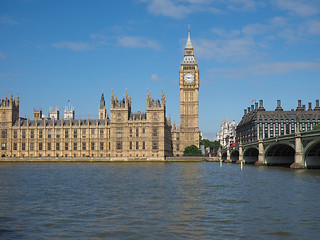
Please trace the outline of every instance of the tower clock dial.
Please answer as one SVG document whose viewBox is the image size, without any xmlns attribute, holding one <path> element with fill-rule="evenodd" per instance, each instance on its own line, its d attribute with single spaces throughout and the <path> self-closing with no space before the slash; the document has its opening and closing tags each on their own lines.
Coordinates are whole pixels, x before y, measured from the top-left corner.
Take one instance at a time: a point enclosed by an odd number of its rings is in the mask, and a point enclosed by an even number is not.
<svg viewBox="0 0 320 240">
<path fill-rule="evenodd" d="M 190 83 L 192 83 L 194 80 L 194 75 L 191 73 L 187 73 L 184 77 L 185 82 Z"/>
</svg>

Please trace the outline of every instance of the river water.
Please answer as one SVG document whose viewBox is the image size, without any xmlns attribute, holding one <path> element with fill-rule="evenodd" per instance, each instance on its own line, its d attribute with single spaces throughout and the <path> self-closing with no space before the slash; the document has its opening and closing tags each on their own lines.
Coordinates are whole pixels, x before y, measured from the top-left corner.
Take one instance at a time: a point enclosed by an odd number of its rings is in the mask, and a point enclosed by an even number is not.
<svg viewBox="0 0 320 240">
<path fill-rule="evenodd" d="M 257 167 L 246 164 L 242 172 L 238 164 L 225 164 L 221 167 L 216 163 L 201 162 L 199 163 L 0 163 L 0 239 L 318 239 L 320 235 L 320 170 L 294 170 L 278 167 Z"/>
</svg>

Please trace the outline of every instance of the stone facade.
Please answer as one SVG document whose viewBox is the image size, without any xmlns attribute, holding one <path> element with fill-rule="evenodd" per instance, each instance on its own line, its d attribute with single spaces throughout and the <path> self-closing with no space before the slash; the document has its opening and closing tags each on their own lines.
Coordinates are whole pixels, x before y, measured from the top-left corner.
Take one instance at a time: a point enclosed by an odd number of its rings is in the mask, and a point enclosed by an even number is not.
<svg viewBox="0 0 320 240">
<path fill-rule="evenodd" d="M 222 121 L 220 132 L 217 133 L 217 141 L 219 141 L 221 145 L 221 146 L 225 147 L 225 148 L 229 146 L 233 143 L 236 142 L 236 130 L 237 124 L 234 120 L 231 122 L 230 123 L 230 119 L 227 117 L 225 121 Z"/>
<path fill-rule="evenodd" d="M 185 46 L 184 53 L 184 57 L 181 63 L 179 71 L 180 100 L 180 126 L 173 126 L 172 131 L 173 153 L 174 156 L 182 156 L 184 150 L 187 146 L 194 145 L 199 147 L 199 88 L 200 84 L 199 77 L 199 70 L 197 62 L 194 56 L 194 50 L 193 46 L 191 42 L 190 34 L 190 30 L 189 28 L 187 42 Z"/>
<path fill-rule="evenodd" d="M 240 122 L 237 127 L 236 134 L 236 141 L 244 143 L 277 136 L 294 133 L 298 131 L 303 132 L 311 130 L 316 124 L 320 124 L 320 111 L 319 100 L 316 100 L 316 105 L 314 109 L 312 109 L 312 104 L 309 102 L 307 111 L 305 105 L 301 105 L 301 100 L 298 100 L 298 107 L 289 111 L 284 111 L 281 105 L 281 101 L 277 100 L 277 108 L 273 111 L 266 111 L 263 106 L 263 102 L 261 99 L 258 107 L 258 102 L 244 110 L 244 114 Z"/>
<path fill-rule="evenodd" d="M 110 113 L 108 117 L 103 93 L 101 97 L 97 119 L 74 119 L 74 109 L 65 109 L 65 119 L 59 119 L 59 109 L 50 109 L 48 118 L 44 117 L 41 109 L 34 109 L 33 119 L 19 117 L 19 95 L 14 100 L 11 92 L 10 98 L 5 97 L 0 104 L 1 157 L 35 157 L 46 158 L 59 157 L 76 158 L 83 157 L 106 158 L 113 160 L 162 160 L 170 156 L 182 156 L 184 148 L 193 144 L 199 147 L 198 107 L 199 73 L 198 65 L 194 58 L 189 29 L 187 43 L 185 47 L 185 55 L 180 68 L 179 75 L 181 126 L 171 125 L 171 119 L 166 117 L 166 102 L 164 93 L 161 94 L 161 99 L 152 99 L 148 91 L 146 99 L 146 112 L 131 113 L 131 96 L 126 93 L 124 99 L 119 99 L 112 94 L 110 104 Z"/>
<path fill-rule="evenodd" d="M 0 108 L 1 120 L 1 157 L 100 157 L 109 158 L 115 160 L 144 159 L 148 160 L 159 159 L 163 159 L 167 156 L 172 156 L 171 139 L 171 123 L 166 117 L 165 97 L 162 92 L 161 100 L 152 100 L 149 92 L 147 95 L 147 106 L 146 113 L 131 113 L 131 97 L 127 95 L 124 99 L 120 100 L 112 95 L 111 100 L 110 119 L 99 113 L 100 119 L 76 119 L 61 120 L 41 118 L 36 118 L 32 120 L 19 117 L 19 100 L 11 98 L 2 100 Z M 106 112 L 100 110 L 106 107 L 100 104 L 99 112 Z M 34 110 L 35 112 L 34 116 L 38 116 L 37 114 L 38 110 Z"/>
</svg>

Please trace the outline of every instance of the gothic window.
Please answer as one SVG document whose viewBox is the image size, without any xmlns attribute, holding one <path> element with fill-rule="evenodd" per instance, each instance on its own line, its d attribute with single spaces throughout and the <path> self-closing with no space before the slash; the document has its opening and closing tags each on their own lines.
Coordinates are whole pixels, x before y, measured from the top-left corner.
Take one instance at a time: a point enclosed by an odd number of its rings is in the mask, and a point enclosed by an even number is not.
<svg viewBox="0 0 320 240">
<path fill-rule="evenodd" d="M 117 150 L 121 150 L 122 148 L 122 142 L 121 141 L 117 141 L 116 144 L 116 148 Z"/>
<path fill-rule="evenodd" d="M 33 151 L 34 149 L 34 143 L 32 143 L 34 142 L 30 143 L 30 151 Z"/>
<path fill-rule="evenodd" d="M 43 135 L 43 131 L 41 130 L 39 130 L 39 138 L 42 139 Z"/>
<path fill-rule="evenodd" d="M 56 149 L 57 151 L 60 150 L 60 143 L 56 143 Z"/>
<path fill-rule="evenodd" d="M 68 143 L 65 143 L 65 150 L 68 150 Z"/>
<path fill-rule="evenodd" d="M 47 150 L 51 150 L 51 143 L 48 143 L 47 146 Z"/>
<path fill-rule="evenodd" d="M 74 145 L 73 148 L 73 150 L 77 150 L 77 143 L 72 144 Z"/>
<path fill-rule="evenodd" d="M 77 130 L 74 130 L 74 138 L 77 138 Z"/>
<path fill-rule="evenodd" d="M 51 138 L 51 130 L 48 130 L 48 138 Z"/>
<path fill-rule="evenodd" d="M 129 145 L 129 149 L 132 150 L 132 142 L 130 142 Z"/>
<path fill-rule="evenodd" d="M 145 141 L 143 141 L 142 144 L 142 149 L 145 150 Z"/>
<path fill-rule="evenodd" d="M 122 129 L 121 128 L 117 128 L 117 138 L 121 138 L 122 136 Z"/>
<path fill-rule="evenodd" d="M 157 113 L 154 113 L 153 115 L 153 119 L 156 120 L 157 120 L 158 116 L 157 117 Z"/>
<path fill-rule="evenodd" d="M 153 150 L 157 150 L 158 148 L 158 142 L 157 141 L 153 141 L 152 144 L 152 148 Z"/>
<path fill-rule="evenodd" d="M 82 144 L 82 150 L 86 150 L 86 143 L 84 141 Z"/>
<path fill-rule="evenodd" d="M 1 150 L 6 150 L 6 143 L 2 143 L 1 146 Z"/>
<path fill-rule="evenodd" d="M 22 130 L 22 138 L 26 138 L 26 131 L 24 130 Z"/>
<path fill-rule="evenodd" d="M 95 145 L 93 141 L 91 144 L 91 150 L 95 150 L 95 146 L 93 145 Z"/>
<path fill-rule="evenodd" d="M 121 120 L 121 115 L 122 114 L 118 113 L 117 118 L 119 120 Z"/>
<path fill-rule="evenodd" d="M 102 128 L 100 131 L 100 138 L 104 138 L 104 130 Z"/>
<path fill-rule="evenodd" d="M 179 144 L 176 144 L 176 150 L 179 151 L 180 151 L 179 148 Z"/>
<path fill-rule="evenodd" d="M 95 138 L 95 130 L 93 128 L 91 131 L 91 138 Z"/>
<path fill-rule="evenodd" d="M 17 130 L 14 130 L 14 138 L 17 138 Z"/>
<path fill-rule="evenodd" d="M 157 128 L 153 128 L 153 131 L 152 136 L 154 137 L 158 137 L 158 129 Z"/>
<path fill-rule="evenodd" d="M 137 140 L 136 144 L 136 148 L 138 151 L 139 147 L 139 142 Z"/>
<path fill-rule="evenodd" d="M 65 130 L 65 137 L 66 139 L 69 138 L 69 131 L 67 130 Z"/>
<path fill-rule="evenodd" d="M 140 129 L 136 128 L 136 137 L 139 137 L 139 130 Z"/>
<path fill-rule="evenodd" d="M 38 145 L 40 151 L 43 150 L 43 144 L 41 143 L 39 143 L 39 147 Z"/>
<path fill-rule="evenodd" d="M 13 150 L 17 150 L 17 143 L 14 143 L 13 146 Z"/>
<path fill-rule="evenodd" d="M 142 136 L 145 137 L 145 128 L 143 128 L 142 131 Z"/>
<path fill-rule="evenodd" d="M 30 138 L 34 138 L 34 130 L 31 130 L 30 137 Z"/>
<path fill-rule="evenodd" d="M 86 138 L 86 130 L 82 130 L 82 138 Z"/>
<path fill-rule="evenodd" d="M 130 128 L 129 131 L 129 137 L 132 137 L 132 128 Z"/>
<path fill-rule="evenodd" d="M 60 138 L 60 130 L 57 130 L 56 133 L 56 138 Z"/>
<path fill-rule="evenodd" d="M 7 137 L 7 130 L 2 130 L 1 133 L 1 138 L 6 139 Z"/>
<path fill-rule="evenodd" d="M 100 143 L 100 150 L 104 150 L 104 144 L 102 143 Z"/>
</svg>

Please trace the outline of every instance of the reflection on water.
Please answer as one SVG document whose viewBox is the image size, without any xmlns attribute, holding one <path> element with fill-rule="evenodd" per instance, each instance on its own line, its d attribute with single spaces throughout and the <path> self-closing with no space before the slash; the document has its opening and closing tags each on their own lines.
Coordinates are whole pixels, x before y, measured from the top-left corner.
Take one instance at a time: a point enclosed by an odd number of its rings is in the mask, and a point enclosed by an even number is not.
<svg viewBox="0 0 320 240">
<path fill-rule="evenodd" d="M 320 177 L 320 170 L 293 170 L 285 168 L 245 166 L 244 171 L 240 171 L 240 165 L 226 164 L 221 168 L 218 163 L 204 163 L 0 163 L 0 239 L 115 239 L 314 239 L 318 237 L 320 218 L 319 201 L 320 191 L 319 187 Z"/>
</svg>

